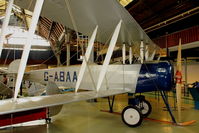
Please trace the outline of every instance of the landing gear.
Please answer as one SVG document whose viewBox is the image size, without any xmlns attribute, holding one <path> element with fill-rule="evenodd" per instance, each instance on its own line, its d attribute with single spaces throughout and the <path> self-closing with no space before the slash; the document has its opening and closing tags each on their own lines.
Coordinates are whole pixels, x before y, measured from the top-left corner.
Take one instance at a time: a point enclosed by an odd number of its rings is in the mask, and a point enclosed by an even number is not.
<svg viewBox="0 0 199 133">
<path fill-rule="evenodd" d="M 169 105 L 167 97 L 164 91 L 160 91 L 160 93 L 166 106 L 169 113 L 173 122 L 173 123 L 177 124 L 177 121 L 176 121 L 171 109 Z"/>
<path fill-rule="evenodd" d="M 141 125 L 143 119 L 141 114 L 138 108 L 132 106 L 128 106 L 124 108 L 122 112 L 122 119 L 124 123 L 130 127 L 136 127 L 140 125 Z"/>
<path fill-rule="evenodd" d="M 129 102 L 129 106 L 125 107 L 122 112 L 122 119 L 125 124 L 131 127 L 136 127 L 140 125 L 141 125 L 143 118 L 147 117 L 151 112 L 152 110 L 151 104 L 146 100 L 145 101 L 145 97 L 141 95 L 137 96 L 133 98 L 130 98 L 128 104 Z"/>
<path fill-rule="evenodd" d="M 110 97 L 108 97 L 109 108 L 109 112 L 112 113 L 113 113 L 113 107 L 115 99 L 115 96 L 112 96 L 112 98 Z"/>
<path fill-rule="evenodd" d="M 151 113 L 152 109 L 152 108 L 149 102 L 145 100 L 145 97 L 141 95 L 135 97 L 134 98 L 130 98 L 129 101 L 129 106 L 125 107 L 122 112 L 122 121 L 127 125 L 130 127 L 136 127 L 141 125 L 143 118 L 148 116 Z M 109 107 L 109 112 L 112 113 L 113 113 L 113 107 L 115 98 L 114 96 L 112 97 L 108 97 Z"/>
<path fill-rule="evenodd" d="M 137 107 L 140 111 L 142 115 L 145 119 L 146 116 L 147 118 L 148 116 L 151 112 L 152 111 L 152 107 L 150 103 L 146 100 L 145 101 L 145 97 L 142 95 L 138 95 L 140 96 L 137 96 L 134 98 L 129 99 L 129 105 L 131 105 Z"/>
<path fill-rule="evenodd" d="M 48 107 L 46 111 L 48 112 L 46 112 L 47 114 L 47 118 L 44 120 L 46 120 L 46 124 L 50 124 L 51 122 L 50 113 L 50 109 Z"/>
<path fill-rule="evenodd" d="M 143 100 L 139 102 L 136 106 L 140 111 L 142 115 L 144 118 L 149 117 L 147 116 L 151 113 L 152 109 L 151 105 L 147 100 Z"/>
<path fill-rule="evenodd" d="M 46 118 L 45 121 L 46 119 L 46 124 L 50 124 L 51 122 L 51 118 Z"/>
</svg>

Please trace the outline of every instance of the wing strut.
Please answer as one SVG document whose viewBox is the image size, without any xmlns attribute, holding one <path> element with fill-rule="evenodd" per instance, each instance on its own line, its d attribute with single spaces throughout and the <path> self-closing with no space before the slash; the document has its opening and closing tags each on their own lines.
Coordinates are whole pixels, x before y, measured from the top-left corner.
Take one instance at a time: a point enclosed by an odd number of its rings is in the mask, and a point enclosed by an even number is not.
<svg viewBox="0 0 199 133">
<path fill-rule="evenodd" d="M 148 61 L 149 59 L 149 45 L 147 43 L 145 50 L 145 60 Z"/>
<path fill-rule="evenodd" d="M 124 42 L 122 49 L 122 54 L 123 60 L 123 64 L 125 64 L 126 56 L 126 46 Z"/>
<path fill-rule="evenodd" d="M 20 88 L 21 83 L 24 73 L 28 58 L 31 47 L 32 41 L 33 43 L 33 38 L 36 28 L 40 14 L 44 0 L 37 0 L 35 6 L 33 14 L 31 23 L 29 31 L 27 38 L 27 41 L 24 47 L 23 53 L 22 56 L 20 63 L 17 77 L 15 89 L 14 100 L 15 102 Z"/>
<path fill-rule="evenodd" d="M 12 9 L 12 7 L 14 0 L 9 0 L 9 1 L 6 11 L 6 15 L 2 26 L 0 40 L 0 58 L 1 56 L 2 51 L 3 47 L 3 43 L 5 38 L 5 32 L 8 26 L 8 24 L 9 22 Z"/>
<path fill-rule="evenodd" d="M 76 93 L 78 91 L 79 87 L 84 75 L 86 69 L 87 63 L 90 57 L 94 44 L 95 39 L 96 37 L 98 26 L 96 26 L 95 30 L 94 30 L 92 35 L 89 41 L 87 49 L 85 55 L 83 59 L 83 62 L 80 69 L 77 82 L 76 84 L 75 91 Z"/>
<path fill-rule="evenodd" d="M 98 92 L 100 88 L 103 80 L 105 76 L 110 60 L 115 46 L 116 45 L 116 41 L 117 41 L 121 26 L 122 21 L 121 19 L 116 27 L 110 42 L 106 56 L 102 67 L 100 73 L 99 78 L 97 84 L 97 90 Z"/>
<path fill-rule="evenodd" d="M 133 58 L 132 53 L 132 46 L 130 46 L 129 51 L 129 63 L 132 64 L 132 56 Z"/>
<path fill-rule="evenodd" d="M 141 41 L 140 48 L 140 54 L 141 64 L 143 64 L 144 60 L 144 45 L 143 41 Z"/>
<path fill-rule="evenodd" d="M 149 58 L 148 60 L 151 61 L 153 61 L 154 58 L 156 53 L 156 49 L 155 49 L 152 54 Z"/>
</svg>

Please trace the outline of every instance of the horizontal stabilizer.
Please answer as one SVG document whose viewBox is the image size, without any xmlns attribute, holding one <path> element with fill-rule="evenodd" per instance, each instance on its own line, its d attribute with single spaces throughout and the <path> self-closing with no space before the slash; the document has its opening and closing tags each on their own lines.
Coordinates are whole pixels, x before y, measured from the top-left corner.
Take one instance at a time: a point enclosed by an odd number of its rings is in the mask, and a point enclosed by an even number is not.
<svg viewBox="0 0 199 133">
<path fill-rule="evenodd" d="M 49 81 L 46 87 L 46 95 L 49 95 L 60 94 L 59 88 L 58 87 L 54 82 L 50 81 Z"/>
<path fill-rule="evenodd" d="M 13 94 L 13 93 L 12 89 L 8 88 L 5 84 L 0 81 L 0 94 L 2 95 L 6 95 L 11 97 Z"/>
</svg>

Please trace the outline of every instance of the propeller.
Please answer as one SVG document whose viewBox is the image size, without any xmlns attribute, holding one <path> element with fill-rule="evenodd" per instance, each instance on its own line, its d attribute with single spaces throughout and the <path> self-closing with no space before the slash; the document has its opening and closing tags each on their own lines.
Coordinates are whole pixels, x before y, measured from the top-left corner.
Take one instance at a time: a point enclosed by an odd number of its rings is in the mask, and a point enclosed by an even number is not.
<svg viewBox="0 0 199 133">
<path fill-rule="evenodd" d="M 190 125 L 196 122 L 196 120 L 186 121 L 188 122 L 182 122 L 181 114 L 182 116 L 181 107 L 181 96 L 182 92 L 181 94 L 182 80 L 182 69 L 181 54 L 181 37 L 179 40 L 178 52 L 177 59 L 176 74 L 175 73 L 176 82 L 176 91 L 177 103 L 178 117 L 178 121 L 177 125 L 182 126 Z"/>
<path fill-rule="evenodd" d="M 178 52 L 177 59 L 176 74 L 175 73 L 176 82 L 176 92 L 177 102 L 178 118 L 179 122 L 181 122 L 181 95 L 182 79 L 182 71 L 181 56 L 181 37 L 179 40 Z"/>
</svg>

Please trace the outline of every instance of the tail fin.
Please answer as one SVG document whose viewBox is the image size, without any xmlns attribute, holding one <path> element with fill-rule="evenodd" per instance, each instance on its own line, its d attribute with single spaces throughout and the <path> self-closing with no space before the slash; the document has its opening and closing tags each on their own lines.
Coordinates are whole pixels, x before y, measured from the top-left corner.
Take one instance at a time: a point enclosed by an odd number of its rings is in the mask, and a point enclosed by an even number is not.
<svg viewBox="0 0 199 133">
<path fill-rule="evenodd" d="M 19 65 L 21 60 L 19 59 L 12 61 L 9 65 L 8 69 L 8 73 L 18 73 Z"/>
</svg>

